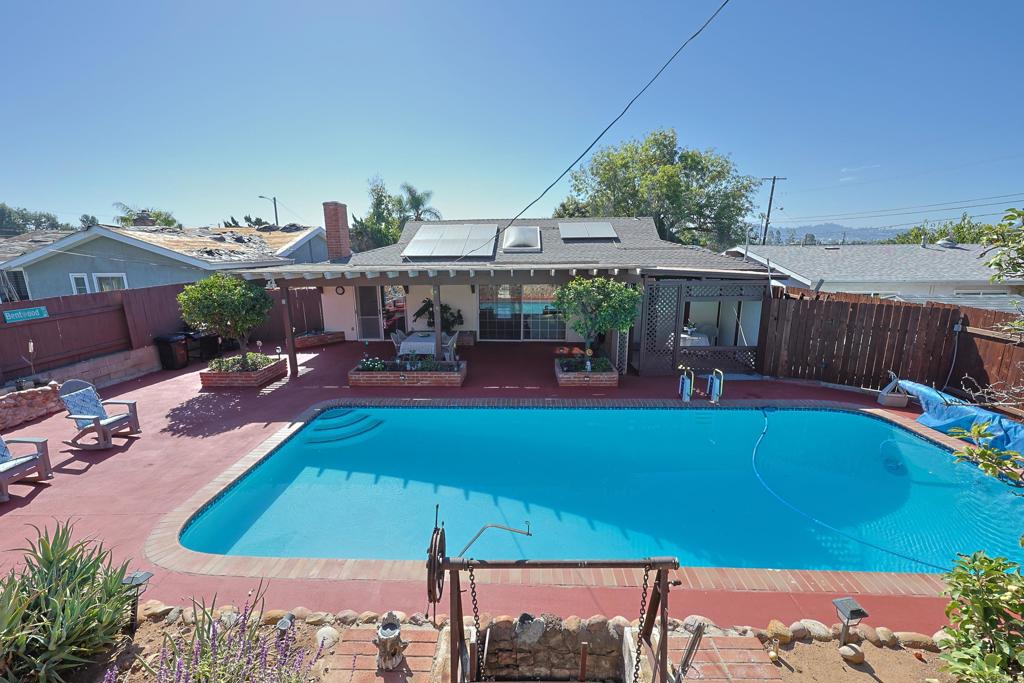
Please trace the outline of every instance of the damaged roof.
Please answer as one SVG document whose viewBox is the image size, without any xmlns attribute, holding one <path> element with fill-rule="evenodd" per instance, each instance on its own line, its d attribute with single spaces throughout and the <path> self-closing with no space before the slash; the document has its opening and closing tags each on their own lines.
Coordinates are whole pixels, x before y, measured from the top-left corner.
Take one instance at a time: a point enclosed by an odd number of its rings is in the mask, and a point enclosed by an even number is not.
<svg viewBox="0 0 1024 683">
<path fill-rule="evenodd" d="M 72 231 L 56 231 L 33 230 L 0 240 L 0 264 L 53 243 L 72 234 Z"/>
<path fill-rule="evenodd" d="M 114 239 L 205 269 L 218 269 L 247 266 L 252 267 L 286 265 L 294 261 L 288 256 L 299 246 L 314 236 L 323 234 L 324 228 L 292 225 L 285 226 L 239 227 L 186 227 L 140 226 L 126 227 L 107 225 L 99 225 L 80 231 L 57 233 L 56 239 L 36 246 L 15 256 L 3 265 L 10 268 L 23 266 L 59 252 L 63 248 L 98 238 Z"/>
</svg>

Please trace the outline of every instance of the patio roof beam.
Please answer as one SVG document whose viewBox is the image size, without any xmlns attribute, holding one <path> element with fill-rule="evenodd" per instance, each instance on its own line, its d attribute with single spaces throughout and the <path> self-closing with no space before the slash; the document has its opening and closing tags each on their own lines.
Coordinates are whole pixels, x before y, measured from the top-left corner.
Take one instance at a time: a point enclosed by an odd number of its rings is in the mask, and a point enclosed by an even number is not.
<svg viewBox="0 0 1024 683">
<path fill-rule="evenodd" d="M 393 279 L 399 277 L 400 274 L 399 271 L 388 271 L 387 270 L 386 275 L 389 279 Z"/>
<path fill-rule="evenodd" d="M 442 354 L 443 350 L 442 329 L 442 306 L 440 292 L 440 284 L 434 283 L 432 291 L 433 297 L 435 344 L 435 360 L 439 361 L 443 359 Z"/>
<path fill-rule="evenodd" d="M 356 271 L 345 271 L 344 275 L 348 279 L 354 279 L 360 276 L 361 274 L 360 272 Z"/>
<path fill-rule="evenodd" d="M 289 378 L 298 378 L 298 372 L 297 353 L 295 348 L 294 333 L 291 312 L 291 298 L 289 286 L 285 283 L 280 285 L 280 290 L 282 295 L 284 331 L 285 331 L 285 341 L 288 359 L 289 373 Z M 242 349 L 243 354 L 248 350 Z"/>
</svg>

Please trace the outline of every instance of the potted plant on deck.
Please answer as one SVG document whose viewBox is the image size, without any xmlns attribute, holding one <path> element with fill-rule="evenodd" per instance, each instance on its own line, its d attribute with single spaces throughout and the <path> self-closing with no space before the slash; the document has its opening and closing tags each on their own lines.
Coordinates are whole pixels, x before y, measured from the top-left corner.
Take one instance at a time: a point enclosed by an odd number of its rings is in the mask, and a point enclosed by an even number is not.
<svg viewBox="0 0 1024 683">
<path fill-rule="evenodd" d="M 555 304 L 563 313 L 572 328 L 584 338 L 586 344 L 585 355 L 581 358 L 558 358 L 555 362 L 556 378 L 560 386 L 618 386 L 618 374 L 610 359 L 602 355 L 595 355 L 594 342 L 599 335 L 610 331 L 627 332 L 635 320 L 641 296 L 639 291 L 625 283 L 602 277 L 585 278 L 577 277 L 564 285 L 558 287 L 555 294 Z"/>
<path fill-rule="evenodd" d="M 250 332 L 265 320 L 273 305 L 271 298 L 263 288 L 253 283 L 234 277 L 218 273 L 185 287 L 178 299 L 183 320 L 189 325 L 201 331 L 207 331 L 225 338 L 237 340 L 241 351 L 240 355 L 210 360 L 208 369 L 199 373 L 203 388 L 230 387 L 257 387 L 285 375 L 287 371 L 286 359 L 275 359 L 262 353 L 252 353 L 247 350 Z"/>
</svg>

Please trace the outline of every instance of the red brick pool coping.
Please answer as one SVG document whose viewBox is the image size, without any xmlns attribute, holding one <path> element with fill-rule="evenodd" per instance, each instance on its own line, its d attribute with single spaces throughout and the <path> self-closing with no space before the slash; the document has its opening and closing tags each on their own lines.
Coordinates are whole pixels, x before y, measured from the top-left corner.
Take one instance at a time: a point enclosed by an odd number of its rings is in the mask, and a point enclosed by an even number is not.
<svg viewBox="0 0 1024 683">
<path fill-rule="evenodd" d="M 398 398 L 392 399 L 338 399 L 318 402 L 224 471 L 158 522 L 144 543 L 144 552 L 150 561 L 167 569 L 200 575 L 335 581 L 423 581 L 425 577 L 424 561 L 230 556 L 197 552 L 184 548 L 179 541 L 180 531 L 196 514 L 318 414 L 330 408 L 349 407 L 657 408 L 715 410 L 706 403 L 687 404 L 669 399 L 491 399 Z M 937 597 L 945 587 L 939 575 L 918 573 L 788 570 L 703 567 L 683 567 L 673 574 L 684 589 L 711 591 L 756 591 L 782 593 L 831 593 Z M 588 569 L 525 571 L 513 569 L 488 571 L 477 575 L 478 582 L 516 586 L 615 588 L 640 586 L 641 571 Z M 841 401 L 741 399 L 721 401 L 721 408 L 817 408 L 863 413 L 886 419 L 946 448 L 957 448 L 959 441 L 919 425 L 910 414 Z"/>
</svg>

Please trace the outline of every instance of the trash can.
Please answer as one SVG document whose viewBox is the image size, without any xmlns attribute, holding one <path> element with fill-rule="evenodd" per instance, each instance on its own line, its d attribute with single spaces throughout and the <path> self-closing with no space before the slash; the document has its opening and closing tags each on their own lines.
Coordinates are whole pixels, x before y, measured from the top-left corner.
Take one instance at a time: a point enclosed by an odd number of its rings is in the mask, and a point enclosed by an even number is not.
<svg viewBox="0 0 1024 683">
<path fill-rule="evenodd" d="M 154 341 L 157 347 L 160 360 L 162 367 L 166 370 L 174 370 L 186 367 L 189 362 L 187 340 L 185 334 L 175 333 L 176 334 L 164 335 L 155 337 Z"/>
</svg>

